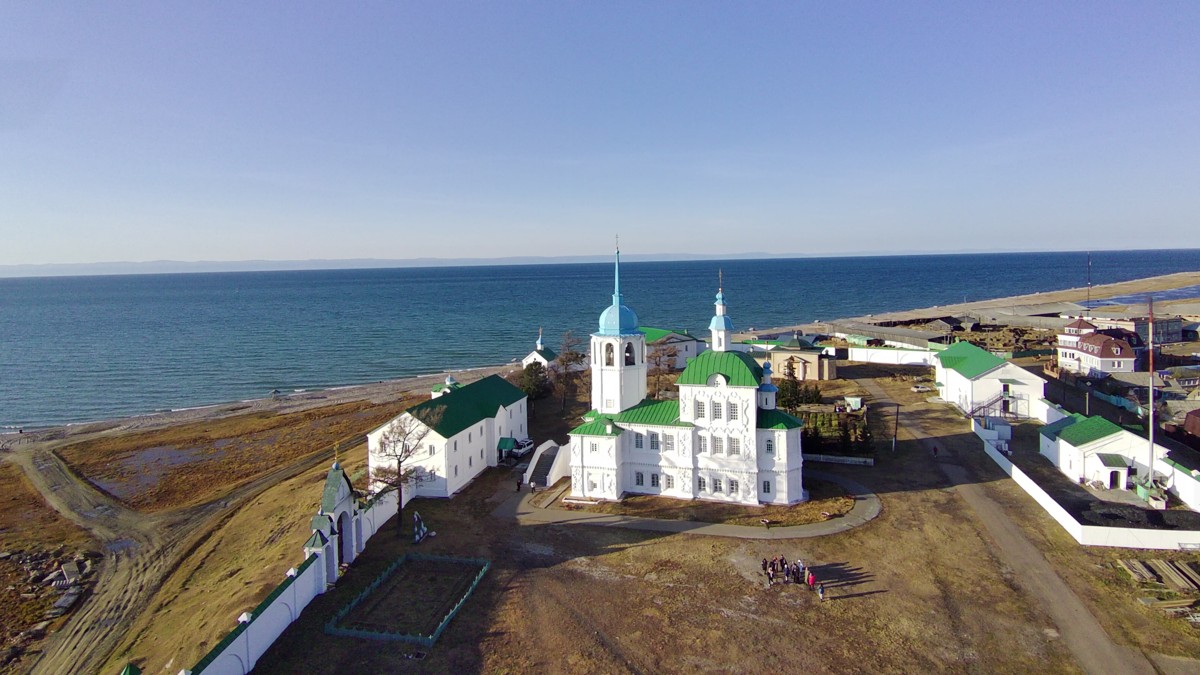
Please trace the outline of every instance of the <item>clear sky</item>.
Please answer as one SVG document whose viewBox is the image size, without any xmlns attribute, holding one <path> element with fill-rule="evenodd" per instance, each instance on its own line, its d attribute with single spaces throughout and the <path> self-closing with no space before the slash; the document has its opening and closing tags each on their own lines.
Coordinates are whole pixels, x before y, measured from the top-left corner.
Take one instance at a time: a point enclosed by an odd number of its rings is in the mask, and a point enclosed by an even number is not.
<svg viewBox="0 0 1200 675">
<path fill-rule="evenodd" d="M 611 250 L 614 234 L 630 253 L 854 253 L 1200 247 L 1200 2 L 445 2 L 13 2 L 0 3 L 0 264 L 113 261 L 589 255 Z"/>
</svg>

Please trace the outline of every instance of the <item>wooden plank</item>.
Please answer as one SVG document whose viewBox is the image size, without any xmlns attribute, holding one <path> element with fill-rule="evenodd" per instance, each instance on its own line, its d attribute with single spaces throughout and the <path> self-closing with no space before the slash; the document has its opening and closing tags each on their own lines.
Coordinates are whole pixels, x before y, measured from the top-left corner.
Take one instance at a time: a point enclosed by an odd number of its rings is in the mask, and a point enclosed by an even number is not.
<svg viewBox="0 0 1200 675">
<path fill-rule="evenodd" d="M 1135 582 L 1143 583 L 1153 581 L 1157 581 L 1146 570 L 1139 560 L 1127 559 L 1118 559 L 1117 564 L 1129 574 Z"/>
<path fill-rule="evenodd" d="M 1195 566 L 1195 562 L 1181 561 L 1178 561 L 1170 563 L 1192 584 L 1193 590 L 1200 591 L 1200 572 Z"/>
<path fill-rule="evenodd" d="M 1161 560 L 1151 560 L 1146 562 L 1160 577 L 1165 585 L 1170 589 L 1179 592 L 1191 590 L 1191 585 L 1184 579 L 1179 574 L 1172 566 Z"/>
</svg>

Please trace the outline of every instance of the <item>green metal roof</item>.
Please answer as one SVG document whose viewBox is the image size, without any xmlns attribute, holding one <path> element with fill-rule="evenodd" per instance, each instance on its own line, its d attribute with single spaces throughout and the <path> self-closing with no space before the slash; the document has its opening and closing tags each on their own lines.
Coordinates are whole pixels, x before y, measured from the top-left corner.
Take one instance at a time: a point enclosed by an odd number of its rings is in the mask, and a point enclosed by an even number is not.
<svg viewBox="0 0 1200 675">
<path fill-rule="evenodd" d="M 637 328 L 645 335 L 645 339 L 648 344 L 656 342 L 663 339 L 672 334 L 676 335 L 682 338 L 694 341 L 699 341 L 699 339 L 683 331 L 656 328 L 641 326 Z"/>
<path fill-rule="evenodd" d="M 515 448 L 515 438 L 509 437 L 501 437 L 498 442 L 497 449 L 502 450 L 511 450 Z"/>
<path fill-rule="evenodd" d="M 706 351 L 688 361 L 688 364 L 677 380 L 676 385 L 707 385 L 710 378 L 716 374 L 722 374 L 727 380 L 729 386 L 748 386 L 757 387 L 761 383 L 762 369 L 752 357 L 742 352 L 730 352 Z"/>
<path fill-rule="evenodd" d="M 1005 360 L 968 342 L 960 341 L 934 356 L 941 362 L 943 366 L 957 372 L 968 379 L 974 379 L 1004 364 Z"/>
<path fill-rule="evenodd" d="M 1102 417 L 1094 416 L 1067 427 L 1059 434 L 1059 438 L 1068 442 L 1073 446 L 1078 447 L 1120 432 L 1123 430 L 1117 425 Z"/>
<path fill-rule="evenodd" d="M 636 405 L 618 414 L 614 419 L 620 423 L 627 424 L 658 426 L 673 426 L 692 427 L 692 423 L 680 422 L 679 405 L 678 401 L 658 401 L 650 399 L 645 399 Z"/>
<path fill-rule="evenodd" d="M 344 481 L 345 484 L 350 493 L 353 494 L 353 489 L 348 477 L 342 469 L 339 463 L 335 463 L 328 473 L 322 496 L 321 508 L 328 514 L 332 514 L 336 508 L 338 501 L 338 493 L 340 484 Z"/>
<path fill-rule="evenodd" d="M 803 420 L 778 409 L 769 410 L 759 409 L 757 416 L 757 428 L 762 429 L 786 429 L 801 428 L 804 424 Z"/>
<path fill-rule="evenodd" d="M 438 384 L 434 386 L 431 390 L 435 392 L 439 392 L 443 390 L 448 388 L 453 389 L 458 389 L 464 386 L 457 382 L 454 382 L 448 385 L 443 382 Z"/>
<path fill-rule="evenodd" d="M 1001 378 L 1000 382 L 1004 384 L 1015 385 L 1021 385 L 1026 384 L 1020 380 L 1013 379 L 1009 378 Z"/>
<path fill-rule="evenodd" d="M 1049 424 L 1042 426 L 1039 430 L 1040 434 L 1052 440 L 1058 438 L 1063 429 L 1067 427 L 1087 419 L 1084 415 L 1077 413 L 1073 413 L 1066 417 Z"/>
<path fill-rule="evenodd" d="M 609 417 L 598 416 L 590 419 L 583 424 L 571 430 L 570 435 L 599 436 L 619 436 L 622 431 Z M 611 431 L 608 430 L 611 424 Z"/>
<path fill-rule="evenodd" d="M 1097 457 L 1101 460 L 1104 466 L 1110 468 L 1128 468 L 1128 462 L 1122 455 L 1110 453 L 1097 453 Z"/>
<path fill-rule="evenodd" d="M 219 642 L 199 661 L 195 664 L 191 670 L 192 675 L 198 675 L 204 672 L 206 668 L 214 662 L 224 651 L 231 644 L 248 628 L 249 622 L 239 622 L 237 626 Z"/>
<path fill-rule="evenodd" d="M 557 357 L 557 353 L 552 350 L 547 348 L 544 348 L 539 350 L 535 350 L 535 352 L 548 362 L 553 362 Z"/>
<path fill-rule="evenodd" d="M 527 396 L 524 392 L 498 375 L 491 375 L 436 398 L 430 399 L 410 408 L 406 411 L 428 425 L 431 421 L 434 430 L 444 438 L 450 438 L 471 426 L 495 415 L 500 406 L 510 407 Z"/>
<path fill-rule="evenodd" d="M 142 670 L 135 665 L 129 662 L 123 669 L 119 675 L 142 675 Z"/>
<path fill-rule="evenodd" d="M 306 542 L 304 546 L 306 548 L 320 548 L 324 546 L 328 543 L 328 539 L 320 530 L 316 530 Z"/>
</svg>

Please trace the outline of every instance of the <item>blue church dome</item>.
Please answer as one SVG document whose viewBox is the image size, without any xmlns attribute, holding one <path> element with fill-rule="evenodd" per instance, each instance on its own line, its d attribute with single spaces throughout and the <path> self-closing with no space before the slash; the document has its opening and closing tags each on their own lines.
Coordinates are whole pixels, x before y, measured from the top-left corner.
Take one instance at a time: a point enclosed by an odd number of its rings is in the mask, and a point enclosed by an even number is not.
<svg viewBox="0 0 1200 675">
<path fill-rule="evenodd" d="M 637 328 L 639 324 L 638 318 L 633 310 L 623 304 L 613 304 L 604 310 L 599 319 L 599 333 L 605 335 L 626 335 L 638 332 Z M 614 298 L 615 303 L 620 301 Z"/>
</svg>

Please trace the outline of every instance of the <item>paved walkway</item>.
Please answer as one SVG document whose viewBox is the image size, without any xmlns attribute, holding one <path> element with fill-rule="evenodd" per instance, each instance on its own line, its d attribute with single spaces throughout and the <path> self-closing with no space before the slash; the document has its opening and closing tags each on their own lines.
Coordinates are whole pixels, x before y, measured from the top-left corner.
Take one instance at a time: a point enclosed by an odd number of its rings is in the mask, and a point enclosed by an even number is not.
<svg viewBox="0 0 1200 675">
<path fill-rule="evenodd" d="M 991 499 L 964 467 L 955 463 L 955 453 L 947 448 L 940 448 L 943 452 L 937 465 L 952 482 L 955 490 L 971 508 L 995 541 L 994 551 L 1007 566 L 1014 570 L 1017 583 L 1051 616 L 1067 646 L 1085 671 L 1089 673 L 1154 673 L 1155 669 L 1140 651 L 1114 644 L 1090 610 L 1056 573 L 1053 567 L 996 502 Z M 901 415 L 900 425 L 931 452 L 933 445 L 929 435 L 916 420 Z M 893 405 L 892 401 L 873 380 L 859 379 L 858 383 L 871 394 L 873 403 Z"/>
<path fill-rule="evenodd" d="M 839 484 L 855 497 L 855 506 L 844 516 L 817 523 L 793 526 L 774 526 L 770 528 L 657 519 L 566 510 L 559 508 L 541 508 L 531 505 L 532 493 L 511 494 L 492 514 L 497 517 L 514 518 L 522 524 L 571 524 L 614 527 L 658 532 L 695 534 L 748 539 L 778 540 L 816 537 L 839 533 L 864 524 L 877 516 L 881 509 L 879 498 L 864 486 L 843 476 L 814 469 L 805 469 L 806 476 Z"/>
</svg>

